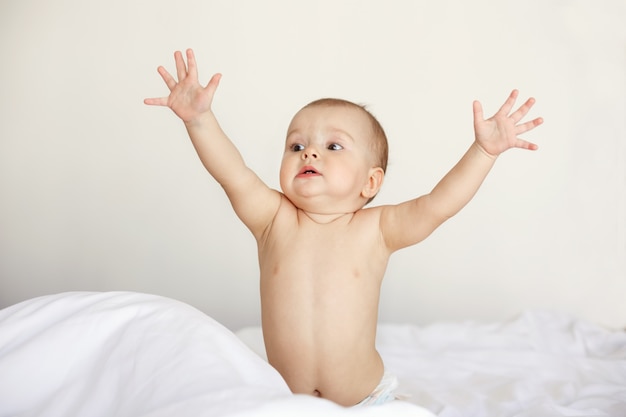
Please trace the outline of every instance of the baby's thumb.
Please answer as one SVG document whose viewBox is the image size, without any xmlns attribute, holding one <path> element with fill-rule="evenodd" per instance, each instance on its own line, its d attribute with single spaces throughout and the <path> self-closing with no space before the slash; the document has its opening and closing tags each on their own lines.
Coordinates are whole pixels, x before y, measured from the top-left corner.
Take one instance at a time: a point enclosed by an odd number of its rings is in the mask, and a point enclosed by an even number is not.
<svg viewBox="0 0 626 417">
<path fill-rule="evenodd" d="M 477 100 L 476 99 L 473 103 L 473 107 L 474 123 L 480 122 L 484 120 L 483 115 L 483 111 L 481 103 Z"/>
<path fill-rule="evenodd" d="M 212 95 L 213 95 L 219 85 L 222 75 L 221 73 L 218 73 L 214 74 L 205 88 Z"/>
</svg>

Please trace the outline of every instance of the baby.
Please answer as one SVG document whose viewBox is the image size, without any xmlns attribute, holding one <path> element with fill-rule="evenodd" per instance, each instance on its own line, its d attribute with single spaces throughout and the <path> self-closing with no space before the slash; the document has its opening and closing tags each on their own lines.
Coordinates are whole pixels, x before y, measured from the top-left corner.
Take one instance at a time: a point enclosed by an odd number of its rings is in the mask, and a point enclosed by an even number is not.
<svg viewBox="0 0 626 417">
<path fill-rule="evenodd" d="M 510 148 L 537 149 L 536 145 L 517 137 L 543 123 L 541 118 L 520 122 L 534 104 L 532 97 L 516 110 L 512 111 L 518 92 L 513 91 L 498 112 L 486 121 L 479 101 L 473 104 L 475 139 L 463 157 L 428 194 L 400 204 L 363 208 L 380 190 L 384 178 L 387 155 L 387 141 L 383 130 L 374 117 L 363 107 L 344 100 L 324 99 L 308 104 L 294 116 L 288 128 L 280 173 L 281 192 L 271 189 L 246 165 L 237 149 L 221 129 L 211 109 L 212 101 L 222 75 L 216 73 L 205 87 L 200 85 L 193 50 L 186 50 L 187 64 L 181 52 L 175 52 L 177 80 L 162 67 L 157 69 L 170 91 L 169 97 L 145 99 L 145 104 L 169 107 L 184 123 L 196 151 L 205 167 L 224 189 L 237 215 L 255 237 L 258 247 L 263 334 L 269 362 L 277 369 L 293 392 L 320 396 L 345 406 L 383 402 L 394 398 L 395 378 L 386 373 L 375 343 L 380 287 L 390 255 L 397 250 L 420 242 L 470 201 L 500 154 Z"/>
</svg>

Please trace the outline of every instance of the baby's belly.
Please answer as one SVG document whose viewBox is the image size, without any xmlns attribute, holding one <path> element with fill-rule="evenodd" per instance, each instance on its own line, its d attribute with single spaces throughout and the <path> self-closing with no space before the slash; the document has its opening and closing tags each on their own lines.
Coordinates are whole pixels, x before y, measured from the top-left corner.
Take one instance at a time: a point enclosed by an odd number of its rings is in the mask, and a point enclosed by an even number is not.
<svg viewBox="0 0 626 417">
<path fill-rule="evenodd" d="M 371 393 L 380 381 L 384 372 L 382 361 L 374 345 L 375 333 L 353 329 L 349 332 L 344 332 L 341 325 L 321 326 L 315 324 L 314 320 L 303 318 L 297 323 L 288 321 L 276 327 L 264 322 L 264 333 L 269 363 L 279 371 L 293 392 L 320 396 L 346 406 L 355 405 Z"/>
</svg>

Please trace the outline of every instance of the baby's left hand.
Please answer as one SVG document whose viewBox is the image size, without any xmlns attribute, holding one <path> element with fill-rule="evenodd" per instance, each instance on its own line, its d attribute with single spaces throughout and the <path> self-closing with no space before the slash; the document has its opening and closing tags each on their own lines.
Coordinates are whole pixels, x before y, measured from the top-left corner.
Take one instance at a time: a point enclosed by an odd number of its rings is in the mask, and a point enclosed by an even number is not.
<svg viewBox="0 0 626 417">
<path fill-rule="evenodd" d="M 531 130 L 543 123 L 543 119 L 539 117 L 527 122 L 520 123 L 521 119 L 526 115 L 535 103 L 535 98 L 530 98 L 517 110 L 509 114 L 518 96 L 518 90 L 513 90 L 509 97 L 496 114 L 487 120 L 483 119 L 483 113 L 482 106 L 479 101 L 474 101 L 473 105 L 474 121 L 475 139 L 477 143 L 484 151 L 493 156 L 497 156 L 508 149 L 513 148 L 519 148 L 531 150 L 536 150 L 538 146 L 518 137 L 518 135 Z"/>
</svg>

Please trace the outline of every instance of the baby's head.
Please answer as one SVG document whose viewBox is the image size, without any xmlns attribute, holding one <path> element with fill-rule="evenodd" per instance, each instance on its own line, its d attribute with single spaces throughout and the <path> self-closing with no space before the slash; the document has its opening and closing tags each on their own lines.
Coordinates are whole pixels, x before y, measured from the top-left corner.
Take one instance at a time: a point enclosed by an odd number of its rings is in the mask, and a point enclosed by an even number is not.
<svg viewBox="0 0 626 417">
<path fill-rule="evenodd" d="M 330 98 L 324 98 L 312 102 L 303 107 L 293 118 L 288 130 L 280 177 L 283 192 L 298 207 L 309 203 L 319 208 L 331 207 L 349 210 L 355 210 L 362 207 L 373 199 L 382 184 L 387 165 L 388 153 L 388 146 L 385 132 L 378 121 L 365 107 L 346 100 Z"/>
</svg>

